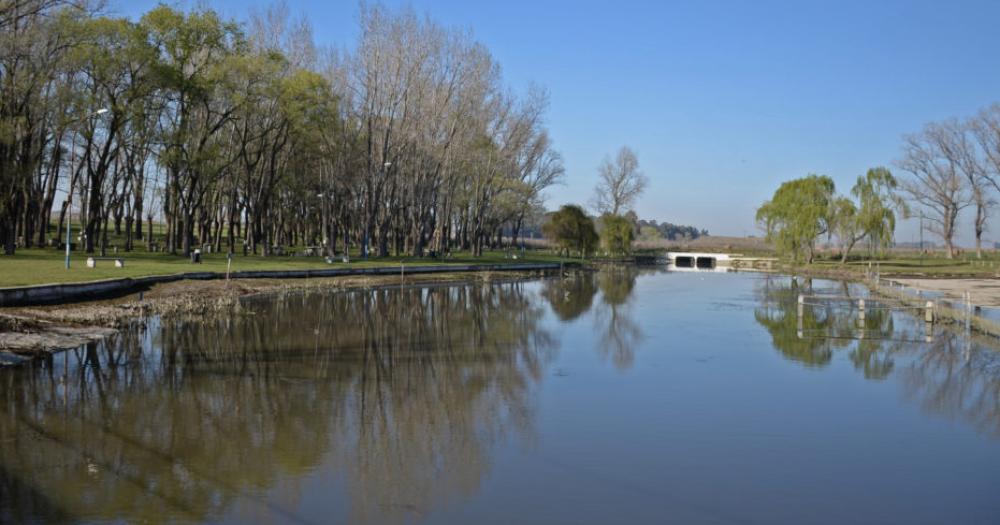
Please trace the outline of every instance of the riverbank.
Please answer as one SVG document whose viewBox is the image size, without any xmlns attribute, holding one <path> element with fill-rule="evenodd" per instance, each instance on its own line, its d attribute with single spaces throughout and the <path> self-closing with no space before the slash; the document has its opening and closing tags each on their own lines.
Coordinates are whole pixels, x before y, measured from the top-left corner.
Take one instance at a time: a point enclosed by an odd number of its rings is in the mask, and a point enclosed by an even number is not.
<svg viewBox="0 0 1000 525">
<path fill-rule="evenodd" d="M 227 272 L 244 273 L 283 271 L 298 272 L 318 270 L 384 268 L 388 267 L 449 266 L 519 263 L 553 263 L 579 261 L 560 257 L 552 253 L 532 250 L 520 251 L 488 251 L 477 257 L 468 252 L 455 252 L 449 256 L 440 258 L 386 257 L 363 259 L 356 253 L 351 254 L 350 262 L 344 263 L 339 258 L 328 264 L 323 257 L 301 255 L 305 249 L 299 249 L 296 257 L 290 248 L 285 256 L 234 255 L 231 262 L 225 253 L 203 253 L 199 264 L 192 264 L 190 258 L 161 252 L 148 252 L 141 250 L 130 252 L 108 253 L 108 258 L 123 258 L 124 267 L 116 267 L 113 260 L 98 260 L 95 268 L 85 266 L 88 254 L 73 252 L 69 270 L 65 266 L 65 253 L 51 249 L 22 249 L 12 256 L 0 256 L 0 288 L 41 285 L 91 282 L 103 280 L 171 275 L 194 272 L 223 274 Z"/>
<path fill-rule="evenodd" d="M 138 322 L 151 315 L 206 315 L 223 312 L 238 313 L 240 299 L 253 295 L 292 293 L 308 290 L 343 290 L 384 286 L 460 282 L 480 280 L 490 281 L 526 278 L 559 271 L 559 264 L 481 265 L 472 269 L 457 269 L 453 267 L 414 268 L 400 276 L 397 268 L 390 274 L 361 273 L 304 279 L 267 278 L 219 280 L 197 280 L 179 279 L 153 284 L 139 292 L 111 299 L 43 306 L 24 306 L 0 308 L 0 366 L 17 364 L 58 351 L 72 348 L 107 337 L 129 323 Z"/>
<path fill-rule="evenodd" d="M 929 299 L 934 303 L 934 322 L 964 324 L 968 318 L 969 328 L 986 336 L 1000 339 L 1000 323 L 979 315 L 978 308 L 1000 308 L 1000 279 L 982 276 L 970 277 L 947 273 L 918 276 L 909 273 L 894 271 L 890 265 L 888 272 L 882 271 L 881 265 L 872 267 L 874 276 L 841 266 L 797 265 L 785 265 L 778 270 L 784 273 L 813 278 L 841 280 L 862 283 L 873 293 L 910 308 L 923 309 Z M 967 310 L 964 304 L 967 297 L 971 305 Z M 874 274 L 876 267 L 881 273 Z"/>
<path fill-rule="evenodd" d="M 878 275 L 880 280 L 890 280 L 910 288 L 936 293 L 950 300 L 964 300 L 966 292 L 971 295 L 971 301 L 978 306 L 1000 307 L 1000 278 L 987 261 L 981 266 L 968 266 L 979 271 L 957 272 L 954 265 L 945 272 L 928 272 L 900 271 L 897 265 L 888 264 L 884 266 L 880 264 L 871 266 L 871 272 Z M 868 265 L 792 265 L 784 264 L 779 267 L 779 271 L 791 274 L 811 277 L 866 282 L 870 280 Z"/>
</svg>

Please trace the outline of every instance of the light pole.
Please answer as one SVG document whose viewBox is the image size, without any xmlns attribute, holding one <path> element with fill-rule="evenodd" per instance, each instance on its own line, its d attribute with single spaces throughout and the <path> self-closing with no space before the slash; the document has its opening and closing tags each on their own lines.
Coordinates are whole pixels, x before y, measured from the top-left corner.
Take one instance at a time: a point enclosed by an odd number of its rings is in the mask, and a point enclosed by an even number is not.
<svg viewBox="0 0 1000 525">
<path fill-rule="evenodd" d="M 68 201 L 67 212 L 67 224 L 65 250 L 65 268 L 70 270 L 71 244 L 72 207 L 73 195 L 72 197 L 73 188 L 69 188 L 67 197 Z M 77 120 L 76 122 L 80 122 L 106 113 L 110 110 L 106 108 L 102 108 Z M 74 135 L 73 154 L 73 161 L 75 161 L 75 137 Z"/>
</svg>

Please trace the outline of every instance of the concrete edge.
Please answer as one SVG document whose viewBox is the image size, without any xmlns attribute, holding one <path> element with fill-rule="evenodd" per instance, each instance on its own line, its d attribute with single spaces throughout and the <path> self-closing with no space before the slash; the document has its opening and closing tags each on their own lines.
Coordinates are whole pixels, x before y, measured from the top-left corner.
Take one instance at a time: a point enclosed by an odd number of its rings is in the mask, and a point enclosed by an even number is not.
<svg viewBox="0 0 1000 525">
<path fill-rule="evenodd" d="M 80 302 L 97 298 L 121 295 L 156 284 L 184 280 L 217 280 L 226 278 L 225 272 L 186 272 L 188 273 L 137 277 L 129 277 L 81 283 L 69 283 L 0 288 L 0 307 L 28 306 Z M 303 270 L 239 271 L 230 273 L 231 279 L 256 279 L 260 278 L 289 279 L 371 275 L 407 275 L 456 272 L 463 273 L 490 271 L 526 271 L 559 269 L 564 263 L 512 263 L 508 264 L 438 265 L 419 265 L 398 267 L 340 268 Z M 565 263 L 570 267 L 574 263 Z"/>
</svg>

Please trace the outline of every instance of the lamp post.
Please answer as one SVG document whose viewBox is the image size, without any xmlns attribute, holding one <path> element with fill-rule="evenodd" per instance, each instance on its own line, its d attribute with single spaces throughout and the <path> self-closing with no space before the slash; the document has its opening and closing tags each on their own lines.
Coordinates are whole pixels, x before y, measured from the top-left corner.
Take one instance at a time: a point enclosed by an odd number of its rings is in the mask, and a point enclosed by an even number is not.
<svg viewBox="0 0 1000 525">
<path fill-rule="evenodd" d="M 65 253 L 65 268 L 70 270 L 71 244 L 72 207 L 73 197 L 72 192 L 74 188 L 69 188 L 68 196 L 66 240 Z M 106 108 L 102 108 L 75 121 L 78 122 L 82 121 L 105 114 L 110 110 Z M 73 154 L 73 158 L 71 162 L 75 162 L 75 137 L 74 135 Z"/>
</svg>

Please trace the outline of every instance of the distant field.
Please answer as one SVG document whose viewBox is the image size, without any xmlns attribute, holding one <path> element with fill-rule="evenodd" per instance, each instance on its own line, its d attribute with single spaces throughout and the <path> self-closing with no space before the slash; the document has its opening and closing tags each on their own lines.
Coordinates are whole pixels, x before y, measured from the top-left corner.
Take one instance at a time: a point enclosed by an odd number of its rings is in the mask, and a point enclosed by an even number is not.
<svg viewBox="0 0 1000 525">
<path fill-rule="evenodd" d="M 703 236 L 693 240 L 669 240 L 665 239 L 654 241 L 639 241 L 634 244 L 637 251 L 669 250 L 680 251 L 690 250 L 695 251 L 740 253 L 746 255 L 756 255 L 773 252 L 771 246 L 761 238 L 753 237 Z"/>
</svg>

